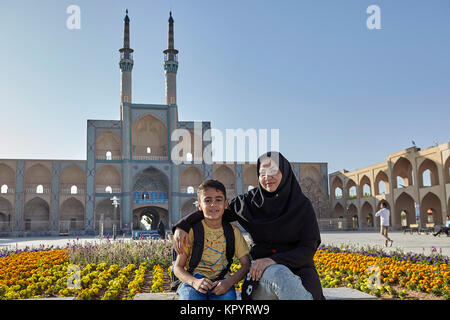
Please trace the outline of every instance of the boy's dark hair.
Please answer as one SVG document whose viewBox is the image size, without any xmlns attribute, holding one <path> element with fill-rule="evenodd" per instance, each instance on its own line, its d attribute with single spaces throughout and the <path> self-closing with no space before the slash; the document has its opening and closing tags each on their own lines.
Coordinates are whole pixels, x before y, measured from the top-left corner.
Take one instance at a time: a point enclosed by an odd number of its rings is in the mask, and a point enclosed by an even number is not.
<svg viewBox="0 0 450 320">
<path fill-rule="evenodd" d="M 384 201 L 382 201 L 381 204 L 382 207 L 387 208 L 387 203 Z"/>
<path fill-rule="evenodd" d="M 209 180 L 203 181 L 198 188 L 197 194 L 199 198 L 203 191 L 209 188 L 213 188 L 222 192 L 224 196 L 225 200 L 226 198 L 226 189 L 225 187 L 220 181 L 211 179 Z"/>
</svg>

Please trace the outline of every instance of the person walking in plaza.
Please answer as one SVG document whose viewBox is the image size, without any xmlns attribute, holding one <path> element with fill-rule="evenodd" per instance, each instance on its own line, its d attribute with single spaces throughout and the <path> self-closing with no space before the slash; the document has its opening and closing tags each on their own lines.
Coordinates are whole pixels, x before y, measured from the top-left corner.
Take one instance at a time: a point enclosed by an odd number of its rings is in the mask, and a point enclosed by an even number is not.
<svg viewBox="0 0 450 320">
<path fill-rule="evenodd" d="M 387 209 L 387 205 L 385 201 L 381 201 L 381 209 L 375 213 L 375 217 L 380 217 L 380 221 L 381 235 L 386 239 L 385 241 L 385 245 L 387 248 L 388 244 L 392 247 L 393 240 L 391 240 L 388 236 L 388 231 L 390 223 L 389 220 L 390 215 L 390 211 L 391 210 Z"/>
<path fill-rule="evenodd" d="M 440 233 L 446 233 L 447 236 L 450 236 L 449 234 L 450 226 L 450 215 L 447 215 L 446 220 L 445 226 L 443 226 L 440 228 L 441 229 L 432 235 L 435 236 L 440 235 Z"/>
</svg>

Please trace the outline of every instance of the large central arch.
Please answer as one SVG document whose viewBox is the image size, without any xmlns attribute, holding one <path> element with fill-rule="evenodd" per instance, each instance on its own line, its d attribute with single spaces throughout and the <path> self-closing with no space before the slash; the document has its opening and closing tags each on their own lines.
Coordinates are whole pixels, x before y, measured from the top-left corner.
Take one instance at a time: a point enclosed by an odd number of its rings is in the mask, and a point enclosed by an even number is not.
<svg viewBox="0 0 450 320">
<path fill-rule="evenodd" d="M 164 223 L 163 224 L 165 229 L 169 229 L 169 219 L 168 210 L 164 208 L 160 207 L 156 205 L 150 205 L 138 208 L 133 210 L 133 230 L 146 230 L 145 225 L 141 222 L 143 217 L 148 217 L 151 222 L 150 226 L 150 230 L 157 230 L 160 222 Z"/>
</svg>

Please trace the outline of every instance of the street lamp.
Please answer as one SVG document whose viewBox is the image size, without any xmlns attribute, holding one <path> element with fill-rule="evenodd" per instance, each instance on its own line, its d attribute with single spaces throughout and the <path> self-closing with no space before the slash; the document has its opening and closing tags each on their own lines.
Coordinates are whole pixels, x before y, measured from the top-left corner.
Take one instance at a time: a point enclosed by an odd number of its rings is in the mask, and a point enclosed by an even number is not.
<svg viewBox="0 0 450 320">
<path fill-rule="evenodd" d="M 113 197 L 109 199 L 112 201 L 112 204 L 114 208 L 114 221 L 115 221 L 116 221 L 117 215 L 117 209 L 120 203 L 120 199 L 118 197 L 114 196 Z M 117 238 L 116 237 L 116 226 L 115 222 L 114 223 L 113 226 L 113 239 Z M 120 214 L 119 218 L 120 222 L 119 223 L 119 228 L 121 229 L 122 222 L 122 218 Z"/>
</svg>

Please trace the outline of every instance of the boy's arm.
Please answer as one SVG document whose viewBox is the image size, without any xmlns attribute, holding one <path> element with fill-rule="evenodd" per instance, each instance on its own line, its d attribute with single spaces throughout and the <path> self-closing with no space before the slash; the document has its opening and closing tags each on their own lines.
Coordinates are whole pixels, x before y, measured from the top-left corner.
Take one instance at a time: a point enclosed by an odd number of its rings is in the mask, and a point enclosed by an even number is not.
<svg viewBox="0 0 450 320">
<path fill-rule="evenodd" d="M 249 255 L 247 254 L 242 257 L 239 260 L 241 264 L 241 268 L 236 271 L 233 275 L 228 278 L 222 279 L 224 280 L 219 280 L 213 283 L 215 286 L 214 290 L 211 292 L 217 295 L 221 295 L 227 292 L 232 286 L 238 282 L 243 279 L 248 272 L 250 268 L 250 262 Z"/>
<path fill-rule="evenodd" d="M 174 264 L 174 269 L 173 271 L 176 277 L 181 281 L 191 286 L 196 290 L 204 294 L 213 287 L 212 281 L 206 278 L 199 279 L 190 274 L 184 267 L 186 264 L 187 258 L 187 254 L 178 255 Z"/>
</svg>

